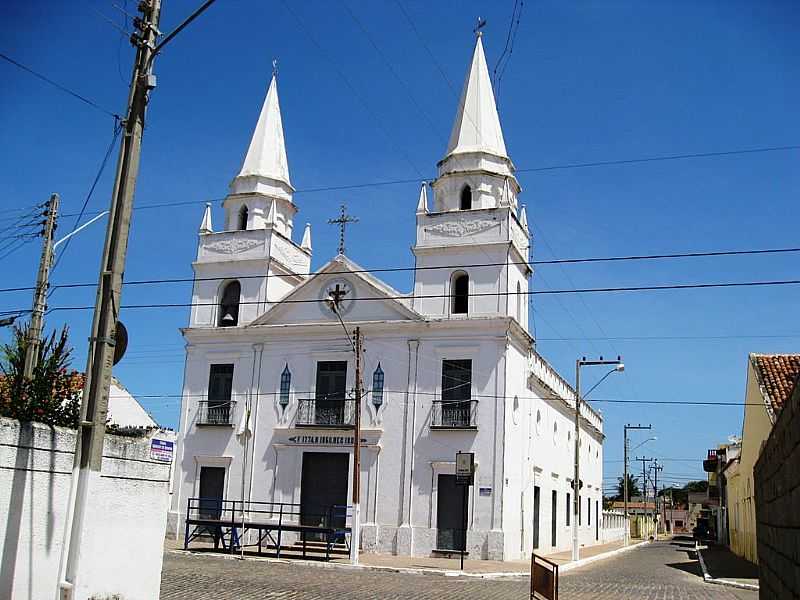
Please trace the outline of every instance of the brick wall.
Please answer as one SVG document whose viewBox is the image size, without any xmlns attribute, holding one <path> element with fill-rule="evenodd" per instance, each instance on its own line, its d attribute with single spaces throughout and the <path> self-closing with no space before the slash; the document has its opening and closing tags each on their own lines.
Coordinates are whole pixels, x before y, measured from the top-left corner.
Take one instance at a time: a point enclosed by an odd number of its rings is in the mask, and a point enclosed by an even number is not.
<svg viewBox="0 0 800 600">
<path fill-rule="evenodd" d="M 800 417 L 800 382 L 795 388 L 791 398 L 781 413 L 754 467 L 757 541 L 760 567 L 760 598 L 800 599 L 800 509 Z"/>
</svg>

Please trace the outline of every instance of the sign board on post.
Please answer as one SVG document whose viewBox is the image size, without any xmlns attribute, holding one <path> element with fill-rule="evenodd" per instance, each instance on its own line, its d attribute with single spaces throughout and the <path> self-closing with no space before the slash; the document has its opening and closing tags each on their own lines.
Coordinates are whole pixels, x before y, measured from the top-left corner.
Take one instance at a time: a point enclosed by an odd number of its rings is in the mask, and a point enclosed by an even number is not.
<svg viewBox="0 0 800 600">
<path fill-rule="evenodd" d="M 474 453 L 470 453 L 458 452 L 456 455 L 456 485 L 471 486 L 474 484 Z"/>
</svg>

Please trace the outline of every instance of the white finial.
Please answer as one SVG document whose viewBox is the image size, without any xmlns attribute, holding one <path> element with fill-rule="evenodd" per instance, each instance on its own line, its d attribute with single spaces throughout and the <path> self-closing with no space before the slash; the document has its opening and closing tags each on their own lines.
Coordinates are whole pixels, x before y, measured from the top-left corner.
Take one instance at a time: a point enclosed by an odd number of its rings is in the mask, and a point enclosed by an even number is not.
<svg viewBox="0 0 800 600">
<path fill-rule="evenodd" d="M 417 214 L 423 214 L 428 213 L 427 196 L 427 182 L 423 181 L 421 185 L 418 204 L 417 209 Z"/>
<path fill-rule="evenodd" d="M 302 238 L 301 247 L 302 248 L 310 252 L 312 250 L 311 239 L 311 227 L 310 223 L 306 223 L 304 233 Z"/>
<path fill-rule="evenodd" d="M 519 221 L 524 230 L 528 232 L 528 222 L 526 210 L 526 206 L 523 204 L 520 209 Z"/>
<path fill-rule="evenodd" d="M 198 232 L 202 234 L 213 233 L 212 225 L 211 203 L 206 203 L 203 218 Z"/>
<path fill-rule="evenodd" d="M 512 202 L 511 201 L 511 192 L 509 182 L 509 177 L 505 177 L 503 191 L 500 202 L 500 206 L 511 206 Z"/>
<path fill-rule="evenodd" d="M 277 77 L 278 71 L 277 63 L 278 63 L 277 59 L 273 59 L 272 62 L 273 71 L 272 72 L 273 77 Z"/>
</svg>

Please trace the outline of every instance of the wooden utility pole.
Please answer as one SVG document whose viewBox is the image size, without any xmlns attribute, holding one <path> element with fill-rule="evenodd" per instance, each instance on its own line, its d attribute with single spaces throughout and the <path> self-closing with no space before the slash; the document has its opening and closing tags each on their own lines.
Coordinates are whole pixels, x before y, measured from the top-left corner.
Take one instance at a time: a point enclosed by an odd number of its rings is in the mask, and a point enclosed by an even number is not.
<svg viewBox="0 0 800 600">
<path fill-rule="evenodd" d="M 70 600 L 74 595 L 88 498 L 91 497 L 91 489 L 100 476 L 117 323 L 119 312 L 135 185 L 138 174 L 142 137 L 149 92 L 156 86 L 151 67 L 155 54 L 162 0 L 145 0 L 139 3 L 141 17 L 137 22 L 138 31 L 130 37 L 137 50 L 130 87 L 126 117 L 122 124 L 124 136 L 121 143 L 97 290 L 96 302 L 89 347 L 86 375 L 74 461 L 70 502 L 60 569 L 59 587 L 62 600 Z"/>
<path fill-rule="evenodd" d="M 27 335 L 27 341 L 23 375 L 27 379 L 32 378 L 34 369 L 37 365 L 43 327 L 43 319 L 46 308 L 46 303 L 49 281 L 49 274 L 53 258 L 54 239 L 59 203 L 59 195 L 54 193 L 51 196 L 47 206 L 45 228 L 43 234 L 43 246 L 34 294 L 31 319 Z"/>
<path fill-rule="evenodd" d="M 360 526 L 360 427 L 361 400 L 363 395 L 362 384 L 362 338 L 360 328 L 356 327 L 353 334 L 353 345 L 355 353 L 355 392 L 353 454 L 352 500 L 353 508 L 351 527 L 351 541 L 350 556 L 352 564 L 358 564 L 359 560 Z"/>
</svg>

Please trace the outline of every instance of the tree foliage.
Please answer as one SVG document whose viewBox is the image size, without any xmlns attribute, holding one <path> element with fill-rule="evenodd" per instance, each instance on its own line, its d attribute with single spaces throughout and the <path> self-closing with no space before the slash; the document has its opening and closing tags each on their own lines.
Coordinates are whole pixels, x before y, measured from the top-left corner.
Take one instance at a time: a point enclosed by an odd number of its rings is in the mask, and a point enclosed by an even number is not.
<svg viewBox="0 0 800 600">
<path fill-rule="evenodd" d="M 26 422 L 31 421 L 76 428 L 78 424 L 83 376 L 74 370 L 70 370 L 72 350 L 68 343 L 68 330 L 66 326 L 58 333 L 54 332 L 40 343 L 38 362 L 30 379 L 24 377 L 25 354 L 27 350 L 29 325 L 14 328 L 12 341 L 2 346 L 0 362 L 0 415 Z"/>
<path fill-rule="evenodd" d="M 641 492 L 638 486 L 638 480 L 639 479 L 628 473 L 628 499 L 641 495 Z M 624 499 L 624 488 L 623 477 L 619 477 L 617 484 L 617 499 Z"/>
</svg>

